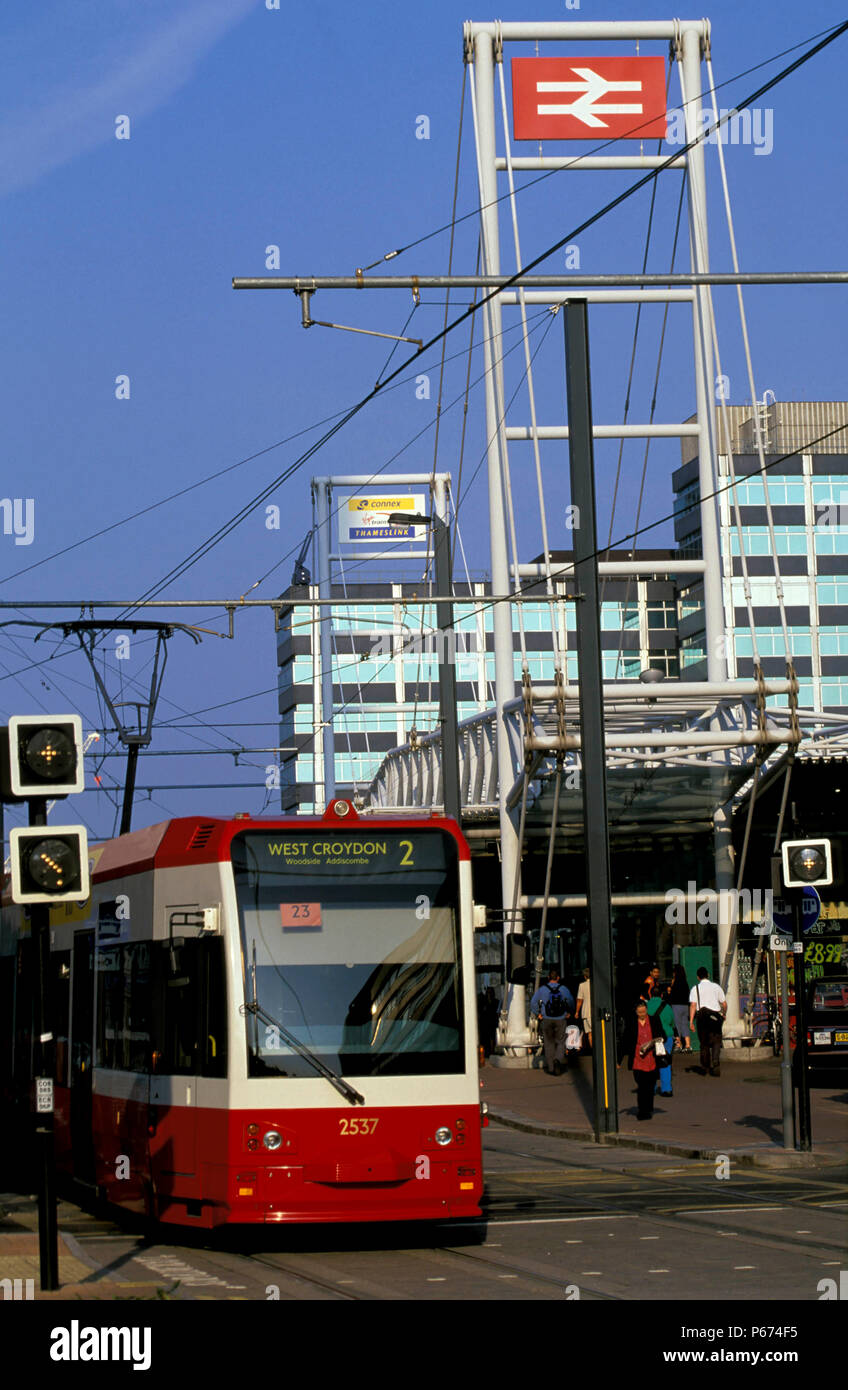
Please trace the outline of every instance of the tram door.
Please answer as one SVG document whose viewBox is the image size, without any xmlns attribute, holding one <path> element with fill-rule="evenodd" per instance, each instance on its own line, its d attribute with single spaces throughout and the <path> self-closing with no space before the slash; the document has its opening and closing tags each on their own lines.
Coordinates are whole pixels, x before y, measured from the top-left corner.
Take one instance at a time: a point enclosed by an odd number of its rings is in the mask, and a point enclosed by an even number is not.
<svg viewBox="0 0 848 1390">
<path fill-rule="evenodd" d="M 74 1178 L 93 1185 L 95 1179 L 94 1150 L 92 1124 L 93 1031 L 94 1015 L 94 931 L 75 933 L 73 946 L 71 1016 L 70 1119 Z"/>
<path fill-rule="evenodd" d="M 197 1017 L 199 977 L 197 966 L 197 941 L 171 935 L 167 942 L 156 943 L 154 950 L 154 1034 L 156 1042 L 150 1079 L 148 1128 L 150 1170 L 155 1189 L 160 1196 L 192 1188 L 191 1180 L 196 1178 L 196 1099 L 198 1070 Z M 167 910 L 169 923 L 174 909 Z"/>
</svg>

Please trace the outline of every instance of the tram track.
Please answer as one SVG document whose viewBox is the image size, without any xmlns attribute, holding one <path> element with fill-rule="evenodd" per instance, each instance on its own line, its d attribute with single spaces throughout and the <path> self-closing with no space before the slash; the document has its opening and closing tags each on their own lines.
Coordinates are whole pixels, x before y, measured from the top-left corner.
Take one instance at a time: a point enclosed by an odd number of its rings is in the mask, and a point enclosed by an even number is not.
<svg viewBox="0 0 848 1390">
<path fill-rule="evenodd" d="M 704 1199 L 704 1192 L 691 1178 L 674 1184 L 675 1205 L 648 1205 L 644 1200 L 648 1188 L 655 1188 L 663 1173 L 647 1174 L 629 1169 L 624 1172 L 605 1166 L 591 1169 L 604 1181 L 614 1182 L 622 1177 L 641 1186 L 641 1192 L 633 1191 L 628 1198 L 608 1190 L 584 1197 L 570 1191 L 567 1199 L 491 1199 L 491 1194 L 484 1193 L 485 1218 L 490 1222 L 510 1223 L 510 1211 L 517 1213 L 511 1220 L 519 1220 L 532 1214 L 539 1220 L 573 1217 L 628 1216 L 643 1217 L 669 1228 L 684 1228 L 702 1234 L 709 1228 L 694 1216 L 726 1213 L 729 1220 L 746 1212 L 796 1208 L 821 1209 L 826 1198 L 845 1193 L 846 1185 L 817 1181 L 800 1183 L 797 1179 L 768 1179 L 771 1184 L 781 1183 L 781 1188 L 763 1193 L 747 1181 L 742 1189 L 719 1191 L 710 1205 L 680 1205 L 688 1199 Z M 782 1240 L 743 1221 L 734 1220 L 746 1238 L 779 1251 L 799 1250 L 798 1242 Z M 542 1155 L 532 1155 L 533 1162 L 557 1169 L 586 1171 L 585 1165 Z M 817 1236 L 815 1249 L 844 1255 L 844 1242 Z M 524 1156 L 511 1150 L 488 1146 L 488 1152 L 512 1158 Z M 498 1177 L 519 1181 L 520 1174 L 499 1173 Z M 807 1193 L 812 1185 L 816 1193 Z"/>
<path fill-rule="evenodd" d="M 446 1244 L 436 1249 L 419 1250 L 412 1248 L 398 1249 L 397 1253 L 417 1259 L 432 1258 L 434 1267 L 445 1268 L 457 1262 L 474 1263 L 484 1267 L 495 1278 L 515 1278 L 523 1281 L 525 1288 L 536 1286 L 556 1289 L 558 1293 L 563 1294 L 569 1281 L 566 1277 L 541 1273 L 513 1260 L 488 1256 L 479 1249 L 467 1250 Z M 283 1270 L 290 1276 L 329 1291 L 336 1297 L 362 1301 L 378 1301 L 394 1296 L 400 1301 L 409 1301 L 409 1294 L 390 1295 L 384 1287 L 373 1286 L 370 1293 L 356 1292 L 340 1288 L 338 1284 L 303 1272 L 300 1268 L 264 1254 L 243 1256 L 252 1263 L 263 1265 L 278 1271 Z M 581 1297 L 589 1296 L 600 1301 L 625 1301 L 619 1296 L 592 1288 L 581 1281 Z"/>
</svg>

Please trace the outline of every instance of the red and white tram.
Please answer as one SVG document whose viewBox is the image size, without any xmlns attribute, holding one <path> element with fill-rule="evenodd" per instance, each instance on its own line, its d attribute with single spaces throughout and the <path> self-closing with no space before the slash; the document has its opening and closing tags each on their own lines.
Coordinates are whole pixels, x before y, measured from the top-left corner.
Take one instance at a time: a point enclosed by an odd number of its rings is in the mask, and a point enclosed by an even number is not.
<svg viewBox="0 0 848 1390">
<path fill-rule="evenodd" d="M 59 1170 L 97 1188 L 112 1202 L 167 1223 L 205 1227 L 242 1223 L 445 1219 L 478 1215 L 483 1182 L 469 849 L 456 825 L 442 816 L 361 818 L 347 801 L 334 800 L 323 817 L 277 820 L 181 818 L 137 831 L 91 849 L 92 889 L 89 902 L 51 907 L 51 1015 L 54 1035 L 57 1163 Z M 14 1042 L 1 1078 L 6 1097 L 28 1093 L 33 960 L 23 909 L 4 907 L 1 953 Z"/>
</svg>

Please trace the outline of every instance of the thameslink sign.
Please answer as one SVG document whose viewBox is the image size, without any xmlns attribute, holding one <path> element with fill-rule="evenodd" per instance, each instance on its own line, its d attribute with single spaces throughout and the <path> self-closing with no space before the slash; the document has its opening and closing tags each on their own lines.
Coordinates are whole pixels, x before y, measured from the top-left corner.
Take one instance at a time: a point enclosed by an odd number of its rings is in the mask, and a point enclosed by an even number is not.
<svg viewBox="0 0 848 1390">
<path fill-rule="evenodd" d="M 661 57 L 608 56 L 604 57 L 575 57 L 519 58 L 512 60 L 514 136 L 515 140 L 585 140 L 597 135 L 629 139 L 666 138 L 665 60 Z"/>
<path fill-rule="evenodd" d="M 339 513 L 339 539 L 341 543 L 360 544 L 377 541 L 418 542 L 426 540 L 427 528 L 411 522 L 407 525 L 388 523 L 389 514 L 407 512 L 412 515 L 422 513 L 425 508 L 425 498 L 422 494 L 399 496 L 359 496 L 348 498 Z"/>
</svg>

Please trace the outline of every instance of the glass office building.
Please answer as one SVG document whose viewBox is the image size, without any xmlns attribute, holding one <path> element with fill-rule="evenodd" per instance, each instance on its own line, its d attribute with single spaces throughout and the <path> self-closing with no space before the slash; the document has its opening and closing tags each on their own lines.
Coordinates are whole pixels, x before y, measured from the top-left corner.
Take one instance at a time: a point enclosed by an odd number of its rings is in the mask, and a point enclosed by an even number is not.
<svg viewBox="0 0 848 1390">
<path fill-rule="evenodd" d="M 752 674 L 754 649 L 744 587 L 742 554 L 746 558 L 757 643 L 765 676 L 785 676 L 786 650 L 776 588 L 775 555 L 782 584 L 790 647 L 799 683 L 799 705 L 810 709 L 841 712 L 848 706 L 848 429 L 848 402 L 777 402 L 757 408 L 728 406 L 732 456 L 720 454 L 719 518 L 728 675 L 732 679 Z M 701 555 L 698 466 L 691 441 L 683 441 L 684 464 L 672 475 L 675 494 L 675 533 L 681 556 Z M 680 665 L 683 678 L 704 679 L 706 671 L 701 584 L 694 584 L 681 592 L 679 600 Z M 762 473 L 756 441 L 756 421 L 760 421 L 767 471 Z M 767 498 L 771 505 L 775 550 L 768 525 Z M 718 412 L 719 439 L 723 438 L 722 410 Z"/>
<path fill-rule="evenodd" d="M 438 727 L 438 667 L 442 640 L 435 628 L 435 607 L 411 605 L 409 599 L 423 596 L 421 583 L 333 586 L 332 658 L 336 781 L 338 795 L 358 796 L 366 790 L 387 751 L 407 743 L 414 728 L 420 735 Z M 316 585 L 289 588 L 278 641 L 280 744 L 297 751 L 281 754 L 282 811 L 311 813 L 323 807 L 323 768 L 321 754 L 321 661 L 319 609 L 304 601 L 318 597 Z M 656 574 L 629 579 L 603 579 L 601 616 L 604 680 L 634 680 L 649 667 L 671 678 L 678 676 L 678 590 L 664 568 L 674 553 L 669 550 L 641 550 L 631 558 L 657 562 Z M 554 629 L 558 634 L 556 649 L 565 655 L 564 674 L 568 683 L 576 683 L 576 624 L 571 581 L 556 581 L 554 602 L 546 600 L 543 586 L 525 590 L 543 601 L 512 605 L 515 688 L 520 693 L 524 658 L 533 683 L 552 684 L 555 667 Z M 493 614 L 487 600 L 492 587 L 484 581 L 457 583 L 454 615 L 458 721 L 494 705 Z M 555 552 L 554 564 L 567 564 L 572 558 L 569 552 Z M 610 552 L 610 560 L 626 560 L 625 552 Z"/>
</svg>

